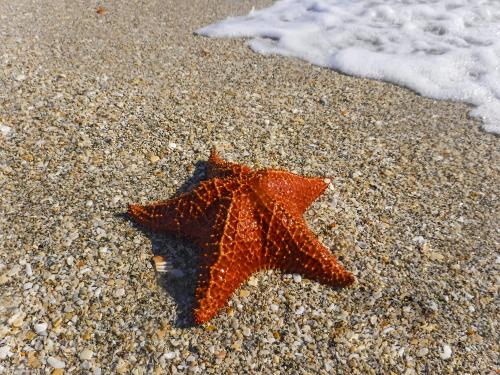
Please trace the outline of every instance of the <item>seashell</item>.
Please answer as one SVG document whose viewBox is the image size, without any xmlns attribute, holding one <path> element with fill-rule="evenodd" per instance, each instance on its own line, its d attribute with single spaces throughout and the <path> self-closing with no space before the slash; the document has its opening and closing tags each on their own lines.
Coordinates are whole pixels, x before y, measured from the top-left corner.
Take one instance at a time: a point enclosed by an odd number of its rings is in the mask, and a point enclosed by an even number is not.
<svg viewBox="0 0 500 375">
<path fill-rule="evenodd" d="M 157 255 L 159 256 L 154 256 L 152 259 L 156 272 L 163 273 L 165 273 L 169 271 L 171 267 L 166 260 L 167 259 L 163 256 Z"/>
</svg>

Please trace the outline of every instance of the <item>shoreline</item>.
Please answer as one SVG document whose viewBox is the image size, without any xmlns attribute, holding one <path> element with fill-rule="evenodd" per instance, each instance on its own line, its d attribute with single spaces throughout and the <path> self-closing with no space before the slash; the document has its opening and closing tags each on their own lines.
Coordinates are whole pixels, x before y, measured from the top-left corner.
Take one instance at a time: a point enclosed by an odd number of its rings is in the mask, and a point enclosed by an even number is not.
<svg viewBox="0 0 500 375">
<path fill-rule="evenodd" d="M 391 84 L 347 76 L 294 59 L 261 56 L 248 49 L 242 40 L 207 39 L 191 32 L 223 17 L 271 3 L 194 2 L 188 6 L 181 2 L 152 2 L 144 6 L 104 4 L 103 15 L 83 3 L 65 7 L 51 0 L 43 9 L 31 1 L 0 7 L 0 13 L 12 15 L 1 27 L 6 39 L 0 50 L 3 61 L 0 123 L 11 130 L 0 136 L 0 182 L 4 191 L 0 201 L 0 356 L 0 369 L 9 373 L 17 370 L 52 371 L 62 360 L 65 372 L 124 373 L 200 372 L 204 373 L 277 372 L 348 373 L 488 372 L 496 370 L 495 306 L 498 238 L 494 212 L 498 212 L 499 161 L 498 136 L 480 131 L 478 121 L 469 119 L 466 104 L 436 101 Z M 351 249 L 333 253 L 359 280 L 353 288 L 334 290 L 310 281 L 270 271 L 258 273 L 231 298 L 230 306 L 207 325 L 185 328 L 196 270 L 196 247 L 160 236 L 148 237 L 121 216 L 129 204 L 169 198 L 200 174 L 199 163 L 205 161 L 214 145 L 225 159 L 257 167 L 278 167 L 309 176 L 331 176 L 332 186 L 304 215 L 312 229 L 329 249 L 339 240 L 349 243 Z M 153 252 L 164 252 L 184 275 L 156 277 L 150 263 Z"/>
</svg>

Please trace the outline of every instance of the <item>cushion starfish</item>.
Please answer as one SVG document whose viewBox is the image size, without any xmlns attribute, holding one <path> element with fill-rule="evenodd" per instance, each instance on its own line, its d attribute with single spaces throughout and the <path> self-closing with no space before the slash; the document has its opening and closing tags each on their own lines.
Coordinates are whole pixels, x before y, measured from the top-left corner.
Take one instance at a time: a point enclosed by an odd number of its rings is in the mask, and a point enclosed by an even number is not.
<svg viewBox="0 0 500 375">
<path fill-rule="evenodd" d="M 208 162 L 208 178 L 192 191 L 175 198 L 143 206 L 130 204 L 128 212 L 137 222 L 154 231 L 167 233 L 189 239 L 202 249 L 202 263 L 198 277 L 196 292 L 197 305 L 194 311 L 194 316 L 197 323 L 207 322 L 223 307 L 230 296 L 253 272 L 265 269 L 278 269 L 284 272 L 300 274 L 324 284 L 337 287 L 351 285 L 354 281 L 354 276 L 343 268 L 329 250 L 322 245 L 308 227 L 303 217 L 305 210 L 328 186 L 322 178 L 308 178 L 281 170 L 267 169 L 254 171 L 244 165 L 223 161 L 214 149 Z"/>
</svg>

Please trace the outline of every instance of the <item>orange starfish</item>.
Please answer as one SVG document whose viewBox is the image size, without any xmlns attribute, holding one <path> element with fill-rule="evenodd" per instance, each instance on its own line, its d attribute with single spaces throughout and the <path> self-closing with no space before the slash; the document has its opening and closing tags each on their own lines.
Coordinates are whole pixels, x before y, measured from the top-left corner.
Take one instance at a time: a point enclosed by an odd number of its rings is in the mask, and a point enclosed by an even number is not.
<svg viewBox="0 0 500 375">
<path fill-rule="evenodd" d="M 154 231 L 163 232 L 187 238 L 202 248 L 202 263 L 196 290 L 197 306 L 193 314 L 197 323 L 203 323 L 211 319 L 225 304 L 236 288 L 254 272 L 264 269 L 278 269 L 284 272 L 301 274 L 306 277 L 328 285 L 337 287 L 351 285 L 354 281 L 354 276 L 343 268 L 329 250 L 322 245 L 308 228 L 303 216 L 306 209 L 328 186 L 322 178 L 308 178 L 280 170 L 267 169 L 255 171 L 244 165 L 227 162 L 221 159 L 216 151 L 212 151 L 208 164 L 208 180 L 202 182 L 193 191 L 172 199 L 143 206 L 130 204 L 128 212 L 139 223 Z"/>
</svg>

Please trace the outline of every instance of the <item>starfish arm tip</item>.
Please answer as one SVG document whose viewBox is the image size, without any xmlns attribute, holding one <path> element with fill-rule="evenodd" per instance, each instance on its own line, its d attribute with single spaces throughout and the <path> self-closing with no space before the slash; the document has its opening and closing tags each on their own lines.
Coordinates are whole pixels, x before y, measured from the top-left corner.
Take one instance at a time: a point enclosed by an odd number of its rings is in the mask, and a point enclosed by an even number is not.
<svg viewBox="0 0 500 375">
<path fill-rule="evenodd" d="M 356 280 L 355 276 L 351 273 L 346 273 L 345 278 L 345 286 L 349 286 L 353 285 L 356 281 Z"/>
<path fill-rule="evenodd" d="M 212 312 L 204 311 L 200 309 L 195 309 L 194 312 L 194 319 L 196 324 L 201 325 L 211 320 L 216 314 L 216 312 Z"/>
<path fill-rule="evenodd" d="M 127 210 L 127 214 L 131 217 L 135 219 L 137 219 L 143 216 L 144 214 L 143 210 L 141 205 L 137 204 L 129 204 Z"/>
</svg>

